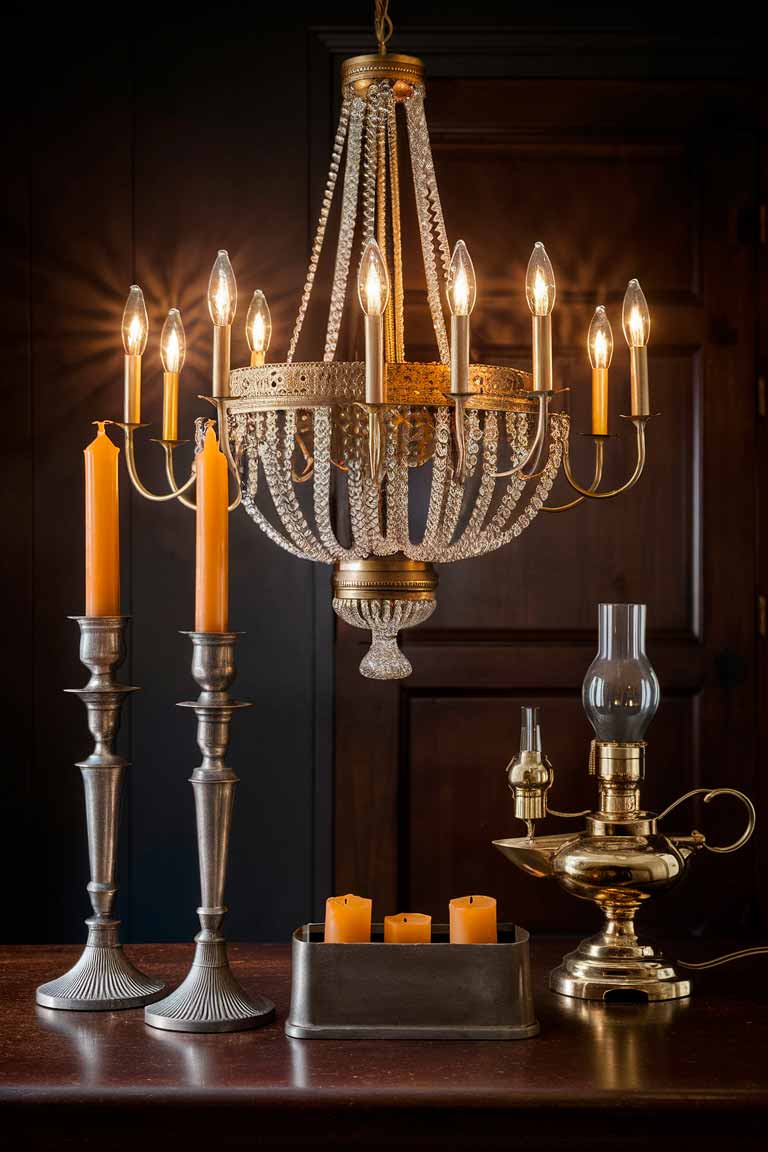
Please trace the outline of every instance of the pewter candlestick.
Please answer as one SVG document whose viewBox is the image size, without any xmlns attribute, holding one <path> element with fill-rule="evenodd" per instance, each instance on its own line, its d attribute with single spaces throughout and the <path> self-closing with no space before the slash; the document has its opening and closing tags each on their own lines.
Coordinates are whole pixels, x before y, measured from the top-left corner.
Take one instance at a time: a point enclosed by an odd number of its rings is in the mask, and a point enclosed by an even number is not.
<svg viewBox="0 0 768 1152">
<path fill-rule="evenodd" d="M 84 784 L 91 879 L 87 887 L 94 914 L 87 919 L 88 937 L 84 951 L 75 966 L 59 978 L 39 987 L 36 993 L 37 1003 L 45 1007 L 81 1011 L 124 1009 L 143 1006 L 158 998 L 164 988 L 162 983 L 143 974 L 126 959 L 118 940 L 119 921 L 112 918 L 112 907 L 116 890 L 114 881 L 120 789 L 123 771 L 129 762 L 114 752 L 114 742 L 119 726 L 123 698 L 137 689 L 117 683 L 114 674 L 125 658 L 124 633 L 127 616 L 92 617 L 75 617 L 80 627 L 80 659 L 92 675 L 84 689 L 70 689 L 86 704 L 89 730 L 95 741 L 94 750 L 86 760 L 79 762 Z"/>
<path fill-rule="evenodd" d="M 221 928 L 227 909 L 223 902 L 234 788 L 238 778 L 224 762 L 233 712 L 250 704 L 233 700 L 227 692 L 235 677 L 234 649 L 237 634 L 190 632 L 193 647 L 192 674 L 202 691 L 196 701 L 184 702 L 179 706 L 194 708 L 198 722 L 197 740 L 203 759 L 191 778 L 195 799 L 202 905 L 198 910 L 201 930 L 196 937 L 196 957 L 184 981 L 174 992 L 144 1011 L 147 1025 L 166 1030 L 196 1032 L 227 1032 L 253 1028 L 269 1023 L 274 1017 L 274 1005 L 263 996 L 248 997 L 231 971 Z"/>
</svg>

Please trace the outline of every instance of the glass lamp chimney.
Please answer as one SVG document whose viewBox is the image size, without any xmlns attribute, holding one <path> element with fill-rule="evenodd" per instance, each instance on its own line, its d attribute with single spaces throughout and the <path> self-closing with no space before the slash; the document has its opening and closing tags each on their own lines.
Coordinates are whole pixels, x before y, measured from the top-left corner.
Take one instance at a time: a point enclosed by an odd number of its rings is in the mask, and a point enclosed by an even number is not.
<svg viewBox="0 0 768 1152">
<path fill-rule="evenodd" d="M 657 678 L 645 650 L 646 604 L 609 604 L 599 604 L 599 636 L 598 651 L 584 678 L 582 693 L 583 707 L 599 742 L 640 743 L 658 707 L 660 692 Z"/>
</svg>

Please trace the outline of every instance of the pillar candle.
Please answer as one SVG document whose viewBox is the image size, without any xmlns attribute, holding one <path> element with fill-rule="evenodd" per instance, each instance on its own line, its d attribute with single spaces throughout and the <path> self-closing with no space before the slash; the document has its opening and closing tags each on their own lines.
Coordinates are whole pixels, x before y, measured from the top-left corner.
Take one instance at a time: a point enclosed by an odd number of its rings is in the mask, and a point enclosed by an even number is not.
<svg viewBox="0 0 768 1152">
<path fill-rule="evenodd" d="M 118 465 L 119 450 L 106 434 L 104 422 L 98 422 L 96 436 L 84 450 L 85 480 L 85 572 L 86 596 L 85 615 L 90 616 L 111 616 L 120 614 Z"/>
<path fill-rule="evenodd" d="M 431 916 L 418 913 L 400 913 L 396 915 L 385 917 L 384 924 L 384 942 L 393 944 L 404 943 L 429 943 L 431 939 Z"/>
<path fill-rule="evenodd" d="M 359 943 L 370 942 L 371 932 L 372 903 L 370 899 L 351 894 L 341 896 L 329 897 L 326 902 L 325 932 L 324 939 L 326 943 Z"/>
<path fill-rule="evenodd" d="M 199 632 L 226 632 L 228 627 L 228 471 L 226 459 L 220 450 L 213 427 L 209 426 L 205 435 L 203 448 L 196 456 L 197 479 L 196 490 L 197 515 L 196 520 L 196 583 L 195 630 Z"/>
<path fill-rule="evenodd" d="M 480 895 L 472 895 L 451 900 L 449 906 L 450 930 L 450 943 L 462 944 L 497 943 L 496 899 Z"/>
</svg>

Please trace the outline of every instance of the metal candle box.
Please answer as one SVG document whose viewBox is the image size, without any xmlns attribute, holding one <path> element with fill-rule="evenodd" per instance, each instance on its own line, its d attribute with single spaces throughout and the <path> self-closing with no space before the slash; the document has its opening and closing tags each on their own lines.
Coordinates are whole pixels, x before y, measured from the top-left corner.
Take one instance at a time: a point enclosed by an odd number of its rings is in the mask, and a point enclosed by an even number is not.
<svg viewBox="0 0 768 1152">
<path fill-rule="evenodd" d="M 384 1039 L 475 1039 L 514 1040 L 535 1036 L 539 1031 L 532 1000 L 528 932 L 512 924 L 499 924 L 498 944 L 450 944 L 448 925 L 434 925 L 431 944 L 383 944 L 383 925 L 373 925 L 372 944 L 323 944 L 324 924 L 311 922 L 293 933 L 291 1006 L 285 1028 L 286 1035 L 299 1038 Z"/>
</svg>

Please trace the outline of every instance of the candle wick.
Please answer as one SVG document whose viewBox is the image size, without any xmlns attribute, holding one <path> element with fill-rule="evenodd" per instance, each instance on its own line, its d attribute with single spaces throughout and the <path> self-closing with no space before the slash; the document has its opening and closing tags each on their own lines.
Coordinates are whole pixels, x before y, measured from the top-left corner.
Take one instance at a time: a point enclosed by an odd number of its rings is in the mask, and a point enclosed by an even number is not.
<svg viewBox="0 0 768 1152">
<path fill-rule="evenodd" d="M 403 922 L 404 924 L 407 923 L 407 918 L 405 915 L 403 918 Z"/>
<path fill-rule="evenodd" d="M 473 896 L 470 896 L 469 901 L 470 905 L 473 904 Z"/>
<path fill-rule="evenodd" d="M 345 906 L 348 902 L 348 901 L 346 897 L 344 899 Z"/>
</svg>

